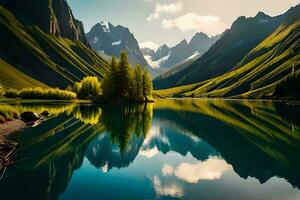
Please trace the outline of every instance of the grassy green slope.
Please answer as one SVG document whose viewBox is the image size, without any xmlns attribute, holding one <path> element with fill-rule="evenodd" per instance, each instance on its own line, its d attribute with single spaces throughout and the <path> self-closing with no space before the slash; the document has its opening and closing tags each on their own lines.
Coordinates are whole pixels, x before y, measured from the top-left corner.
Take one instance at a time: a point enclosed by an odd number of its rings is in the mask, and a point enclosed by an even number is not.
<svg viewBox="0 0 300 200">
<path fill-rule="evenodd" d="M 1 6 L 0 7 L 0 35 L 3 41 L 0 47 L 0 57 L 4 62 L 30 77 L 49 86 L 64 88 L 88 75 L 96 76 L 102 78 L 107 62 L 99 56 L 92 50 L 80 42 L 58 37 L 54 35 L 46 34 L 37 27 L 25 27 L 12 15 L 10 11 Z M 0 82 L 4 82 L 1 78 Z"/>
<path fill-rule="evenodd" d="M 293 70 L 296 71 L 300 68 L 300 20 L 299 20 L 291 24 L 283 24 L 271 35 L 249 53 L 244 60 L 252 58 L 249 62 L 238 68 L 230 72 L 216 78 L 198 84 L 199 87 L 184 86 L 182 87 L 156 91 L 157 95 L 168 96 L 178 96 L 187 97 L 191 96 L 202 97 L 230 97 L 253 98 L 264 98 L 273 95 L 277 84 L 291 74 Z"/>
<path fill-rule="evenodd" d="M 35 80 L 21 72 L 17 70 L 4 61 L 0 58 L 0 71 L 1 71 L 0 75 L 1 85 L 7 88 L 14 88 L 16 89 L 29 88 L 37 86 L 44 88 L 46 88 L 48 87 L 44 84 L 36 80 Z"/>
</svg>

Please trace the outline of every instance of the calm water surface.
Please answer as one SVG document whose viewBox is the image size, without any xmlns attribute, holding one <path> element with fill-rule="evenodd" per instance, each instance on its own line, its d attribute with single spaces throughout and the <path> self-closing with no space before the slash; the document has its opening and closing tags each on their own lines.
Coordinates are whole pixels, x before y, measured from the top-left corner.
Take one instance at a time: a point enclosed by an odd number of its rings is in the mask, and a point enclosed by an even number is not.
<svg viewBox="0 0 300 200">
<path fill-rule="evenodd" d="M 103 199 L 107 200 L 162 199 L 211 199 L 300 200 L 300 109 L 278 103 L 254 101 L 194 100 L 162 100 L 152 104 L 127 107 L 87 106 L 71 104 L 52 104 L 42 105 L 22 104 L 12 105 L 19 111 L 31 110 L 39 113 L 46 110 L 52 114 L 50 119 L 40 125 L 15 134 L 12 139 L 18 143 L 17 152 L 15 156 L 16 164 L 8 168 L 3 179 L 0 183 L 0 199 L 18 200 L 51 199 L 70 200 Z"/>
</svg>

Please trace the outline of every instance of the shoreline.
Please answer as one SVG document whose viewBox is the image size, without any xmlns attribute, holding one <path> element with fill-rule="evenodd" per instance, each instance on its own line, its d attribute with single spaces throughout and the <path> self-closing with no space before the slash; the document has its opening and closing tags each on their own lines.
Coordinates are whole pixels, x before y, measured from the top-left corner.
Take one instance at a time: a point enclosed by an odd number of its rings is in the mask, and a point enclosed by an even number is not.
<svg viewBox="0 0 300 200">
<path fill-rule="evenodd" d="M 184 98 L 176 97 L 164 97 L 160 98 L 154 98 L 157 100 L 216 100 L 233 101 L 256 101 L 271 102 L 284 103 L 288 104 L 292 104 L 296 106 L 300 106 L 300 100 L 296 100 L 292 101 L 293 100 L 275 99 L 259 99 L 243 98 L 232 98 L 214 97 L 182 97 Z"/>
<path fill-rule="evenodd" d="M 216 97 L 171 97 L 161 96 L 157 96 L 152 99 L 155 99 L 150 101 L 147 103 L 152 103 L 156 100 L 164 100 L 168 99 L 181 100 L 191 100 L 189 99 L 198 100 L 204 100 L 202 99 L 209 100 L 213 100 L 217 99 L 224 100 L 232 100 L 241 101 L 245 100 L 250 101 L 266 101 L 279 102 L 283 102 L 298 103 L 300 106 L 300 100 L 296 100 L 278 99 L 270 99 L 264 98 L 266 99 L 244 98 L 236 98 Z M 44 100 L 28 99 L 24 99 L 6 98 L 0 98 L 0 104 L 11 103 L 11 104 L 24 103 L 68 103 L 87 104 L 94 104 L 96 103 L 91 100 Z"/>
<path fill-rule="evenodd" d="M 49 100 L 29 99 L 25 99 L 7 98 L 1 98 L 0 96 L 0 104 L 11 103 L 11 104 L 24 103 L 70 103 L 87 104 L 92 103 L 92 101 L 90 100 Z"/>
<path fill-rule="evenodd" d="M 0 137 L 8 137 L 13 133 L 20 131 L 26 128 L 28 128 L 28 125 L 24 122 L 22 120 L 16 119 L 15 120 L 9 121 L 2 124 L 0 124 Z"/>
<path fill-rule="evenodd" d="M 24 129 L 28 127 L 26 123 L 21 120 L 17 119 L 10 121 L 0 124 L 0 172 L 6 168 L 8 166 L 13 163 L 12 156 L 15 150 L 15 148 L 17 144 L 10 140 L 10 136 L 15 133 Z M 0 174 L 0 180 L 2 176 Z"/>
</svg>

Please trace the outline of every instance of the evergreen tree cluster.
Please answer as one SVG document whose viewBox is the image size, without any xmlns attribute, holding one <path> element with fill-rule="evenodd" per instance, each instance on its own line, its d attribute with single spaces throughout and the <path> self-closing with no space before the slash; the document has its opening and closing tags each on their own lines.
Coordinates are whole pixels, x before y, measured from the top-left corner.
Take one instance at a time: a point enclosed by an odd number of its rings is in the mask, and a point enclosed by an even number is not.
<svg viewBox="0 0 300 200">
<path fill-rule="evenodd" d="M 120 59 L 118 63 L 113 56 L 109 68 L 106 73 L 102 82 L 102 96 L 105 100 L 130 101 L 139 102 L 143 102 L 150 101 L 152 94 L 153 89 L 151 77 L 149 73 L 146 69 L 143 70 L 141 66 L 137 65 L 135 69 L 132 68 L 129 63 L 126 51 L 122 51 L 120 55 Z"/>
</svg>

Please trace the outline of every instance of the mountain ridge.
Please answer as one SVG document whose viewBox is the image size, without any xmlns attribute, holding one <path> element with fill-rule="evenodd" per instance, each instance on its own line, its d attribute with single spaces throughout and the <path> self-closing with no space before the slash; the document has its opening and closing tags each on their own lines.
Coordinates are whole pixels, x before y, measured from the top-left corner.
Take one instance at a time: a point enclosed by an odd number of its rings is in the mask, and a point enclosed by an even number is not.
<svg viewBox="0 0 300 200">
<path fill-rule="evenodd" d="M 199 57 L 205 53 L 221 36 L 222 35 L 213 36 L 215 37 L 210 37 L 204 33 L 200 32 L 197 32 L 192 38 L 189 43 L 186 39 L 181 40 L 179 43 L 172 47 L 170 47 L 165 44 L 164 44 L 158 48 L 156 52 L 152 55 L 150 57 L 150 62 L 148 63 L 154 63 L 158 66 L 154 66 L 160 69 L 165 72 L 166 72 L 173 69 L 172 68 L 183 63 L 189 59 L 197 56 Z M 148 56 L 149 58 L 149 55 L 144 54 L 144 56 Z"/>
<path fill-rule="evenodd" d="M 86 35 L 88 42 L 92 48 L 96 50 L 99 54 L 103 53 L 109 56 L 114 56 L 118 57 L 123 50 L 127 50 L 129 62 L 133 65 L 137 65 L 139 64 L 149 70 L 152 75 L 154 75 L 157 73 L 156 70 L 151 68 L 148 63 L 144 57 L 142 52 L 139 46 L 138 42 L 134 36 L 130 31 L 129 28 L 119 25 L 115 26 L 109 22 L 100 22 L 93 26 L 89 32 Z"/>
<path fill-rule="evenodd" d="M 294 100 L 299 98 L 299 88 L 297 88 L 300 78 L 299 74 L 300 58 L 300 4 L 284 14 L 279 16 L 281 23 L 276 30 L 255 47 L 241 60 L 237 66 L 228 72 L 214 78 L 193 84 L 165 90 L 158 91 L 158 95 L 191 97 L 215 97 L 238 98 L 280 98 Z"/>
<path fill-rule="evenodd" d="M 195 83 L 207 80 L 223 74 L 231 70 L 242 60 L 244 56 L 273 32 L 276 30 L 281 23 L 283 14 L 275 17 L 270 17 L 259 12 L 255 17 L 248 17 L 242 16 L 234 21 L 230 29 L 226 30 L 220 39 L 202 56 L 196 61 L 188 67 L 181 71 L 168 77 L 163 78 L 159 77 L 153 81 L 156 89 L 165 89 L 165 88 L 183 85 Z M 250 30 L 257 30 L 255 31 L 248 31 Z"/>
</svg>

